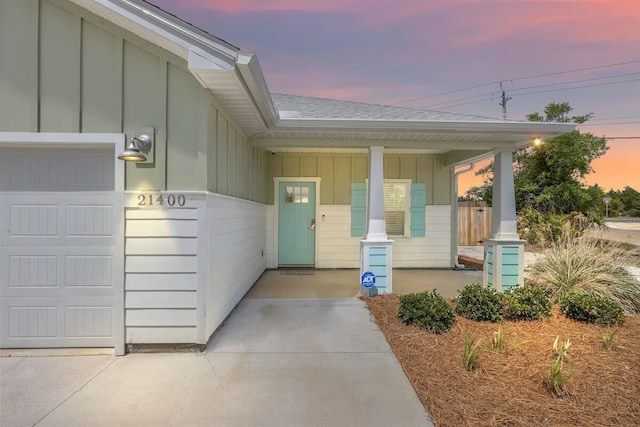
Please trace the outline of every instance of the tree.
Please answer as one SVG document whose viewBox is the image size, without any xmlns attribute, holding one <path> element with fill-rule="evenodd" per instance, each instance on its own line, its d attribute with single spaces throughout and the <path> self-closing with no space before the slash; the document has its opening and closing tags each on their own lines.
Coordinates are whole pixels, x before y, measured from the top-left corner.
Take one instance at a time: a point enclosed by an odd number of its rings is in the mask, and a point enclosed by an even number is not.
<svg viewBox="0 0 640 427">
<path fill-rule="evenodd" d="M 591 134 L 574 131 L 548 140 L 540 145 L 523 147 L 514 153 L 514 182 L 516 197 L 516 206 L 518 210 L 528 205 L 542 213 L 568 214 L 574 211 L 593 216 L 600 216 L 598 213 L 602 200 L 598 191 L 588 191 L 583 184 L 584 177 L 592 171 L 591 162 L 606 153 L 608 148 L 605 139 Z M 591 113 L 581 116 L 570 116 L 572 108 L 567 102 L 553 103 L 546 106 L 543 114 L 535 112 L 526 116 L 529 121 L 573 123 L 582 124 L 592 117 Z M 493 166 L 489 165 L 476 173 L 485 176 L 485 183 L 481 191 L 475 190 L 476 195 L 480 193 L 491 194 Z"/>
</svg>

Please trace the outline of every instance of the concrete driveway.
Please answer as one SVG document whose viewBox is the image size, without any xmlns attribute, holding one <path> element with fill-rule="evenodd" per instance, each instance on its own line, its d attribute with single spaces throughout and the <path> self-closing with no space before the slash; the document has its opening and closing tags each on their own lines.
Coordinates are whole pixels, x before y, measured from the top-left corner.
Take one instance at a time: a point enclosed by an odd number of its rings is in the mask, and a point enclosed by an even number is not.
<svg viewBox="0 0 640 427">
<path fill-rule="evenodd" d="M 1 358 L 0 423 L 3 427 L 16 426 L 133 425 L 142 426 L 428 426 L 432 424 L 382 334 L 373 322 L 363 302 L 357 299 L 301 299 L 245 298 L 203 353 L 133 354 L 117 358 L 112 355 L 27 357 L 17 352 L 4 352 L 14 356 Z"/>
</svg>

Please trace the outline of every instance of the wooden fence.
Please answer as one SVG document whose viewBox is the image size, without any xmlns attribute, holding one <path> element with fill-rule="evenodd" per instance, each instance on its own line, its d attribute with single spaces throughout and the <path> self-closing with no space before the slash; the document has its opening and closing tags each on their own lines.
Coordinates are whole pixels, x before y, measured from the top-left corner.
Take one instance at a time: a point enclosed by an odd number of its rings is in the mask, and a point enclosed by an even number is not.
<svg viewBox="0 0 640 427">
<path fill-rule="evenodd" d="M 463 246 L 471 246 L 482 245 L 483 240 L 489 237 L 491 230 L 491 207 L 487 207 L 485 202 L 459 202 L 458 209 L 458 245 Z"/>
</svg>

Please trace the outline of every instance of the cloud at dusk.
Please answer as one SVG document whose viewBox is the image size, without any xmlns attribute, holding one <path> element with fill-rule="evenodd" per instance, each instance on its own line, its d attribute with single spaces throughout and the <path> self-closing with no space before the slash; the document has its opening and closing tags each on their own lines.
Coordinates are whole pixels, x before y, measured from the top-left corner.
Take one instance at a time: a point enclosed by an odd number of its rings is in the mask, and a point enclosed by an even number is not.
<svg viewBox="0 0 640 427">
<path fill-rule="evenodd" d="M 500 80 L 509 95 L 508 114 L 510 118 L 523 119 L 528 113 L 541 110 L 550 102 L 569 102 L 578 114 L 591 112 L 598 118 L 640 115 L 640 81 L 594 86 L 626 78 L 591 80 L 592 87 L 550 92 L 542 91 L 561 87 L 548 87 L 532 90 L 521 89 L 567 81 L 586 80 L 640 72 L 640 63 L 527 79 L 520 78 L 640 60 L 640 0 L 412 0 L 394 2 L 387 0 L 329 0 L 323 1 L 275 0 L 150 0 L 156 5 L 244 50 L 256 51 L 271 91 L 277 92 L 424 108 L 497 117 L 503 114 L 498 102 Z M 586 181 L 608 188 L 626 182 L 640 191 L 640 175 L 628 163 L 629 158 L 640 159 L 640 140 L 611 140 L 609 153 L 593 165 L 597 172 Z M 625 128 L 618 126 L 592 126 L 584 129 L 597 135 L 640 136 L 640 122 Z M 489 83 L 477 89 L 443 96 L 431 95 Z M 459 98 L 464 101 L 441 104 Z"/>
</svg>

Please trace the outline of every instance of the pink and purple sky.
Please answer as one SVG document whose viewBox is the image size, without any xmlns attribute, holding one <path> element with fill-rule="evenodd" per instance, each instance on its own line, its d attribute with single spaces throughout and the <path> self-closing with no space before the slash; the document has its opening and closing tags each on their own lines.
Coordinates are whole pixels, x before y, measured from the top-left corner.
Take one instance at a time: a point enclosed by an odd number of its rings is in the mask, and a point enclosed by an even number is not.
<svg viewBox="0 0 640 427">
<path fill-rule="evenodd" d="M 524 119 L 527 113 L 541 110 L 550 102 L 570 102 L 576 115 L 592 112 L 594 117 L 581 131 L 609 137 L 640 137 L 640 0 L 265 0 L 150 0 L 156 5 L 192 24 L 242 49 L 256 52 L 270 89 L 275 92 L 440 110 L 502 118 L 498 82 L 502 81 L 508 97 L 508 119 Z M 596 172 L 587 177 L 586 183 L 617 189 L 628 185 L 640 191 L 640 138 L 609 140 L 610 151 L 592 164 Z M 471 174 L 461 176 L 461 191 L 478 182 Z M 476 86 L 475 89 L 435 96 L 430 95 Z"/>
</svg>

